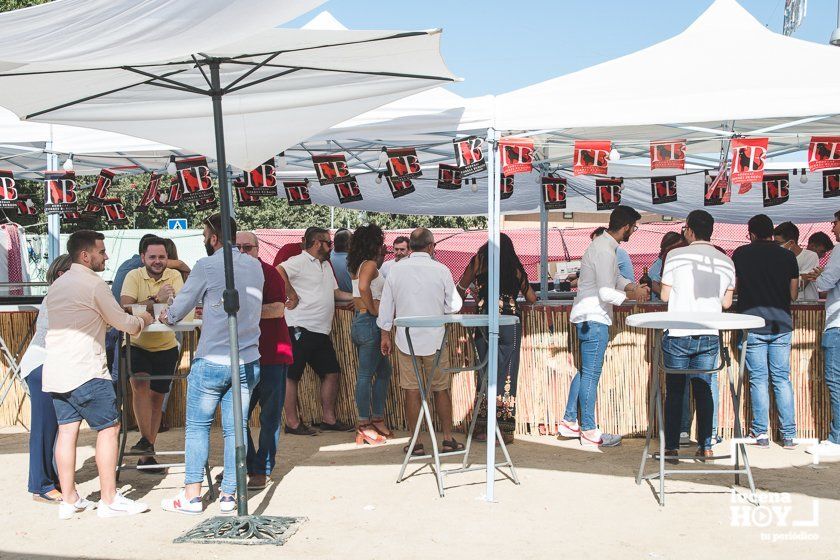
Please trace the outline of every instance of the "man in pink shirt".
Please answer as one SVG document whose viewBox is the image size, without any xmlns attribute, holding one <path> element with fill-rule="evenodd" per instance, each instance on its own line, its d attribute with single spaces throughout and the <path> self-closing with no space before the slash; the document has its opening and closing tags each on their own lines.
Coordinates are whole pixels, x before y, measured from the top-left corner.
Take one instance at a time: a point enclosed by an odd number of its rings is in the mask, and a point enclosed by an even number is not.
<svg viewBox="0 0 840 560">
<path fill-rule="evenodd" d="M 73 262 L 70 269 L 53 283 L 44 301 L 49 323 L 46 338 L 47 356 L 44 363 L 42 390 L 51 394 L 59 427 L 55 450 L 55 459 L 62 492 L 59 519 L 71 519 L 75 514 L 90 508 L 93 504 L 77 494 L 75 482 L 76 448 L 81 421 L 85 420 L 92 429 L 97 431 L 96 460 L 100 481 L 101 496 L 97 512 L 99 517 L 113 517 L 137 514 L 148 510 L 148 505 L 123 497 L 116 489 L 117 448 L 119 431 L 119 416 L 114 388 L 106 362 L 105 333 L 107 324 L 136 337 L 153 319 L 146 311 L 137 316 L 127 315 L 116 301 L 107 285 L 97 273 L 103 271 L 107 258 L 103 234 L 94 231 L 82 230 L 72 233 L 66 245 Z"/>
</svg>

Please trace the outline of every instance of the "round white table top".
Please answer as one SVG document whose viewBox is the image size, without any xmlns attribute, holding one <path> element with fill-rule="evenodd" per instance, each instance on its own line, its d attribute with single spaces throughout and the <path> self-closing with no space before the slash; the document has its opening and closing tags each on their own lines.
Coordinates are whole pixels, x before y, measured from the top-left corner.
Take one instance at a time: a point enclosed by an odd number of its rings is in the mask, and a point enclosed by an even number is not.
<svg viewBox="0 0 840 560">
<path fill-rule="evenodd" d="M 202 325 L 202 320 L 192 320 L 190 321 L 184 321 L 172 325 L 168 325 L 158 322 L 153 323 L 144 328 L 142 332 L 182 332 L 194 330 Z"/>
<path fill-rule="evenodd" d="M 764 319 L 757 316 L 733 313 L 695 312 L 649 312 L 629 315 L 626 320 L 626 324 L 631 327 L 662 330 L 671 329 L 684 329 L 688 330 L 701 329 L 730 330 L 738 330 L 759 328 L 765 325 Z"/>
<path fill-rule="evenodd" d="M 423 328 L 441 327 L 447 324 L 459 324 L 465 327 L 487 327 L 489 324 L 489 316 L 481 314 L 447 314 L 449 315 L 429 316 L 399 317 L 395 319 L 394 325 L 398 327 Z M 518 324 L 519 317 L 508 315 L 500 315 L 499 320 L 499 326 Z"/>
</svg>

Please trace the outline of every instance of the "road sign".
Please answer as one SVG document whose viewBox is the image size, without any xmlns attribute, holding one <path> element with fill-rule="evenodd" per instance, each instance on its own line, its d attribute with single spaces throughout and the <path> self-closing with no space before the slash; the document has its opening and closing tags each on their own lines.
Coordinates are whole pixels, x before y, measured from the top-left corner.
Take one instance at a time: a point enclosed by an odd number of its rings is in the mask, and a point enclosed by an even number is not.
<svg viewBox="0 0 840 560">
<path fill-rule="evenodd" d="M 173 219 L 168 219 L 167 223 L 169 230 L 186 230 L 188 224 L 186 218 L 175 218 Z"/>
</svg>

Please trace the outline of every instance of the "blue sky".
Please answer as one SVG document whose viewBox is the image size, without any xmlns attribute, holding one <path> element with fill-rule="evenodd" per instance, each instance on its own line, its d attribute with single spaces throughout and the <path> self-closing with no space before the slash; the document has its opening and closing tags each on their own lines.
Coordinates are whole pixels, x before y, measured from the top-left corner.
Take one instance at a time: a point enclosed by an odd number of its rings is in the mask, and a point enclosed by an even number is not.
<svg viewBox="0 0 840 560">
<path fill-rule="evenodd" d="M 331 0 L 311 14 L 288 25 L 302 25 L 321 9 L 328 10 L 347 27 L 353 29 L 423 29 L 439 27 L 444 29 L 442 44 L 443 55 L 451 70 L 466 81 L 449 87 L 462 96 L 502 93 L 574 71 L 639 50 L 677 34 L 684 29 L 711 4 L 711 0 L 515 0 Z M 809 0 L 806 20 L 793 37 L 825 44 L 836 25 L 837 0 Z M 739 0 L 741 4 L 761 22 L 776 32 L 782 31 L 784 0 Z"/>
</svg>

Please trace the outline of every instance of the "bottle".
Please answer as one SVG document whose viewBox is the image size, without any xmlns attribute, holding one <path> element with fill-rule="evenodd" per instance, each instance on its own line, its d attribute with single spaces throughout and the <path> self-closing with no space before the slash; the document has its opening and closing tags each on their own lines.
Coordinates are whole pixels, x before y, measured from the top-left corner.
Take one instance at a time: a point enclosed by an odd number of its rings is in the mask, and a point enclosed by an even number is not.
<svg viewBox="0 0 840 560">
<path fill-rule="evenodd" d="M 643 275 L 640 277 L 639 282 L 640 285 L 645 285 L 649 288 L 652 288 L 652 281 L 648 274 L 648 267 L 644 267 L 643 270 Z"/>
</svg>

